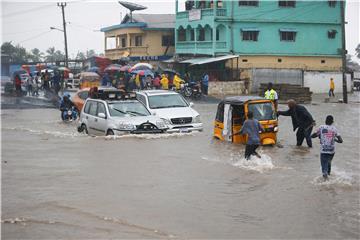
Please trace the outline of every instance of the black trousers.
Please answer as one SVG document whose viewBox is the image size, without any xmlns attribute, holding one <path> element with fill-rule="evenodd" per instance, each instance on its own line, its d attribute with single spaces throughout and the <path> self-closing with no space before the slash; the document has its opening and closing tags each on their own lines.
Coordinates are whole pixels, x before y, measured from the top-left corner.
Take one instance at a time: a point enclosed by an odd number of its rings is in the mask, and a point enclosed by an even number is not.
<svg viewBox="0 0 360 240">
<path fill-rule="evenodd" d="M 255 155 L 256 153 L 256 149 L 260 146 L 256 144 L 247 144 L 246 146 L 245 153 L 245 157 L 248 161 L 251 155 Z"/>
<path fill-rule="evenodd" d="M 311 134 L 313 127 L 311 127 L 306 129 L 302 128 L 298 128 L 296 135 L 297 139 L 297 146 L 301 146 L 305 138 L 308 146 L 308 147 L 312 147 L 312 143 Z"/>
</svg>

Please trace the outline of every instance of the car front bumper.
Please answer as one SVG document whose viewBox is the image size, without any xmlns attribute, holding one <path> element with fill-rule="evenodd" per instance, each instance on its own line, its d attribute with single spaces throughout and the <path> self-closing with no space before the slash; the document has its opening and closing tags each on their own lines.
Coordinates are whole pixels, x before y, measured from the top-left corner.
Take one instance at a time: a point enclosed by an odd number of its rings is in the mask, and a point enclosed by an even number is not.
<svg viewBox="0 0 360 240">
<path fill-rule="evenodd" d="M 189 132 L 198 131 L 202 131 L 203 129 L 203 124 L 201 123 L 193 123 L 195 124 L 183 125 L 168 125 L 169 129 L 165 132 L 170 133 Z"/>
</svg>

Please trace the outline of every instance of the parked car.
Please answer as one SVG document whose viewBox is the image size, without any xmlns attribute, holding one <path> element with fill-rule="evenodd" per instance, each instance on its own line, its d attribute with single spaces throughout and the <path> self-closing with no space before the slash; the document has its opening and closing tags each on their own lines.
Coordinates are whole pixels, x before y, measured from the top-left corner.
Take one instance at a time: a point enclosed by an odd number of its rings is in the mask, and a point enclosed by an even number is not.
<svg viewBox="0 0 360 240">
<path fill-rule="evenodd" d="M 66 87 L 72 89 L 81 87 L 80 86 L 80 79 L 74 78 L 70 78 L 66 79 Z"/>
<path fill-rule="evenodd" d="M 81 112 L 81 111 L 86 100 L 89 96 L 89 94 L 90 88 L 85 88 L 76 92 L 72 98 L 72 100 L 78 111 Z M 98 87 L 98 92 L 100 96 L 98 96 L 102 99 L 117 99 L 118 96 L 123 94 L 123 92 L 113 87 Z M 112 94 L 114 95 L 109 97 L 108 96 Z"/>
<path fill-rule="evenodd" d="M 143 104 L 136 100 L 119 100 L 113 101 L 87 98 L 84 107 L 82 110 L 78 124 L 78 132 L 84 132 L 91 135 L 115 135 L 130 134 L 153 133 L 162 133 L 167 130 L 167 126 L 163 120 L 156 116 L 152 116 Z"/>
<path fill-rule="evenodd" d="M 183 96 L 177 93 L 172 91 L 158 90 L 148 90 L 144 91 L 136 92 L 136 96 L 139 101 L 143 103 L 152 114 L 157 116 L 164 120 L 168 128 L 168 132 L 180 132 L 203 131 L 203 125 L 200 118 L 200 114 L 192 108 L 193 103 L 189 103 L 185 100 Z"/>
</svg>

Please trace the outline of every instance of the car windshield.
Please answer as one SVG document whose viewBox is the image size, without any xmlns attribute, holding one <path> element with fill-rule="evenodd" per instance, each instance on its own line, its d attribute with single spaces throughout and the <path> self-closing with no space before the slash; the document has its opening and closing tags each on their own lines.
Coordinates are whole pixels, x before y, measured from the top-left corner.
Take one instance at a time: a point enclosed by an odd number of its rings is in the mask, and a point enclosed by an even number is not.
<svg viewBox="0 0 360 240">
<path fill-rule="evenodd" d="M 188 106 L 187 102 L 183 99 L 183 97 L 178 94 L 162 94 L 164 95 L 149 96 L 149 105 L 151 109 L 167 108 L 180 107 L 186 107 Z"/>
<path fill-rule="evenodd" d="M 109 108 L 109 112 L 111 116 L 117 116 L 124 117 L 125 115 L 136 116 L 146 116 L 150 115 L 149 111 L 139 102 L 118 102 L 114 103 L 110 103 L 108 104 Z"/>
<path fill-rule="evenodd" d="M 272 120 L 276 119 L 275 112 L 273 109 L 272 103 L 268 102 L 266 103 L 257 103 L 249 104 L 248 107 L 248 111 L 251 112 L 249 111 L 253 112 L 254 118 L 260 121 L 263 120 Z"/>
</svg>

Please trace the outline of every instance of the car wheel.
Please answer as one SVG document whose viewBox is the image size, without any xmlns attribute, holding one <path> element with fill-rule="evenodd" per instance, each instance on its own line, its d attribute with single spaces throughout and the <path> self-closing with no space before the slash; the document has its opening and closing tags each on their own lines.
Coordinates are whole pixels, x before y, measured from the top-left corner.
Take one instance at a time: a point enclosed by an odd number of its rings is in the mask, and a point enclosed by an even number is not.
<svg viewBox="0 0 360 240">
<path fill-rule="evenodd" d="M 85 132 L 83 133 L 88 134 L 88 132 L 87 128 L 85 124 L 82 124 L 80 128 L 79 126 L 79 132 Z"/>
<path fill-rule="evenodd" d="M 113 131 L 114 130 L 109 129 L 106 134 L 106 136 L 110 136 L 115 135 Z"/>
</svg>

